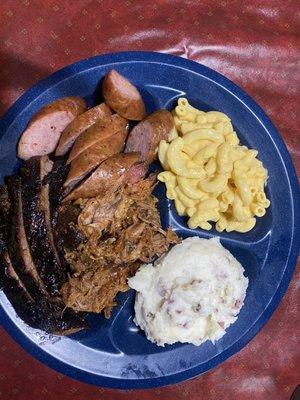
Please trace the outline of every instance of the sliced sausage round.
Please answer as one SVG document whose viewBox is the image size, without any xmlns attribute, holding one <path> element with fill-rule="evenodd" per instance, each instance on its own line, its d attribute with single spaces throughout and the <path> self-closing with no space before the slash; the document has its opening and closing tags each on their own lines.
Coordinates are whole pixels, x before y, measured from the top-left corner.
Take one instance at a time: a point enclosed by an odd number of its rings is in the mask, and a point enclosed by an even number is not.
<svg viewBox="0 0 300 400">
<path fill-rule="evenodd" d="M 94 169 L 100 164 L 108 158 L 114 154 L 119 153 L 124 147 L 127 135 L 127 129 L 123 127 L 123 129 L 100 141 L 89 147 L 71 162 L 70 170 L 66 180 L 63 186 L 73 186 L 80 182 L 86 175 Z"/>
<path fill-rule="evenodd" d="M 103 82 L 102 87 L 102 93 L 106 103 L 116 112 L 120 115 L 129 120 L 141 120 L 146 116 L 145 110 L 145 106 L 142 98 L 139 92 L 135 86 L 130 83 L 128 79 L 127 79 L 116 71 L 111 69 L 106 75 Z"/>
<path fill-rule="evenodd" d="M 40 156 L 52 153 L 55 149 L 63 131 L 67 125 L 86 110 L 86 104 L 83 98 L 76 97 L 66 97 L 55 101 L 45 106 L 32 118 L 20 139 L 18 146 L 18 156 L 22 159 L 27 160 L 34 156 Z"/>
<path fill-rule="evenodd" d="M 62 156 L 66 154 L 71 148 L 77 138 L 80 134 L 91 126 L 96 122 L 104 119 L 112 114 L 111 110 L 105 103 L 101 103 L 101 104 L 90 109 L 80 115 L 71 122 L 64 130 L 60 138 L 58 145 L 56 149 L 56 156 Z"/>
<path fill-rule="evenodd" d="M 125 152 L 141 152 L 141 159 L 149 164 L 155 160 L 158 146 L 161 140 L 168 140 L 170 131 L 174 128 L 174 122 L 172 114 L 166 110 L 159 110 L 150 115 L 135 126 L 129 134 L 126 145 Z"/>
<path fill-rule="evenodd" d="M 108 192 L 113 192 L 125 183 L 133 183 L 143 178 L 147 171 L 147 167 L 145 165 L 142 167 L 137 167 L 142 165 L 140 161 L 140 154 L 136 153 L 127 153 L 129 154 L 120 153 L 110 157 L 106 160 L 93 172 L 91 176 L 82 183 L 69 194 L 64 200 L 65 201 L 74 200 L 80 198 L 88 198 L 97 196 Z"/>
<path fill-rule="evenodd" d="M 84 151 L 89 147 L 118 131 L 126 127 L 128 122 L 127 120 L 117 114 L 115 114 L 103 120 L 100 120 L 94 124 L 80 135 L 75 142 L 70 153 L 67 163 L 69 163 L 77 157 Z"/>
</svg>

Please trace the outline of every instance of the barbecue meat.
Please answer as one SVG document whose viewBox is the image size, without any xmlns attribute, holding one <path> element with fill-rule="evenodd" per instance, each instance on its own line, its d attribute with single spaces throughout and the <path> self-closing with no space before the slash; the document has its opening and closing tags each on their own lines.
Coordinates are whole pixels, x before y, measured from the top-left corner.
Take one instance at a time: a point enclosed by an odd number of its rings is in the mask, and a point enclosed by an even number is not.
<svg viewBox="0 0 300 400">
<path fill-rule="evenodd" d="M 33 261 L 44 284 L 49 294 L 54 296 L 58 295 L 61 285 L 66 279 L 66 272 L 60 261 L 55 244 L 51 225 L 49 197 L 49 186 L 42 184 L 44 177 L 49 173 L 52 168 L 52 161 L 51 163 L 46 155 L 42 157 L 34 157 L 24 163 L 21 169 L 22 199 L 23 208 L 24 226 L 32 257 Z"/>
<path fill-rule="evenodd" d="M 81 317 L 72 310 L 66 308 L 62 301 L 58 298 L 49 297 L 37 275 L 37 271 L 32 261 L 30 253 L 23 236 L 22 225 L 20 185 L 20 179 L 17 177 L 10 177 L 7 180 L 9 190 L 4 186 L 0 187 L 0 286 L 11 303 L 19 317 L 23 319 L 30 327 L 41 329 L 49 333 L 62 335 L 73 333 L 88 327 Z"/>
<path fill-rule="evenodd" d="M 10 222 L 8 230 L 8 248 L 12 264 L 24 285 L 30 293 L 31 297 L 36 300 L 40 299 L 43 296 L 47 296 L 48 294 L 44 284 L 40 276 L 32 259 L 24 227 L 21 192 L 21 179 L 17 176 L 10 176 L 5 179 L 9 196 L 10 206 L 10 216 L 9 220 Z"/>
<path fill-rule="evenodd" d="M 80 214 L 80 208 L 77 204 L 66 203 L 68 204 L 63 204 L 59 207 L 57 221 L 55 228 L 55 232 L 56 242 L 57 247 L 65 254 L 65 249 L 71 250 L 75 250 L 79 244 L 86 242 L 86 238 L 83 231 L 81 231 L 77 224 L 77 221 Z"/>
<path fill-rule="evenodd" d="M 0 189 L 0 286 L 18 314 L 23 320 L 28 321 L 30 318 L 31 305 L 33 304 L 33 300 L 16 273 L 10 259 L 8 249 L 9 227 L 10 204 L 8 192 L 6 186 L 1 186 Z"/>
<path fill-rule="evenodd" d="M 127 278 L 133 275 L 141 263 L 149 262 L 165 253 L 171 244 L 179 243 L 178 237 L 170 230 L 164 231 L 161 226 L 160 219 L 156 206 L 157 200 L 151 193 L 155 176 L 131 186 L 123 187 L 116 192 L 110 193 L 103 197 L 81 200 L 77 202 L 81 206 L 82 211 L 78 218 L 78 227 L 87 237 L 87 242 L 78 246 L 76 250 L 66 252 L 66 257 L 74 272 L 68 283 L 64 284 L 61 291 L 63 299 L 67 306 L 78 311 L 104 312 L 106 317 L 110 316 L 111 310 L 115 303 L 115 297 L 118 292 L 128 290 Z"/>
</svg>

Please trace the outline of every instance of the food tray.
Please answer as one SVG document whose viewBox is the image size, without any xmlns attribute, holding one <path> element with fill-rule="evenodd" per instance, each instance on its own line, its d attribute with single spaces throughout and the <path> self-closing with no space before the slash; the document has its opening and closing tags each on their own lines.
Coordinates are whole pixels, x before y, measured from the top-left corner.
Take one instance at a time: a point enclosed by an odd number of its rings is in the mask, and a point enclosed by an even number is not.
<svg viewBox="0 0 300 400">
<path fill-rule="evenodd" d="M 270 173 L 266 193 L 272 204 L 264 217 L 258 219 L 255 228 L 246 234 L 187 229 L 185 218 L 178 216 L 171 201 L 166 199 L 164 185 L 159 183 L 155 193 L 159 199 L 159 208 L 163 227 L 170 226 L 181 238 L 196 235 L 202 238 L 219 237 L 223 245 L 241 262 L 249 279 L 249 285 L 244 305 L 236 322 L 228 328 L 226 335 L 214 344 L 207 342 L 199 347 L 186 344 L 159 347 L 148 341 L 143 333 L 132 323 L 134 292 L 129 291 L 118 296 L 118 304 L 109 320 L 100 315 L 89 315 L 88 320 L 92 328 L 68 337 L 51 336 L 28 327 L 17 316 L 4 294 L 0 291 L 0 321 L 13 338 L 35 357 L 49 366 L 76 379 L 102 386 L 125 389 L 134 388 L 147 388 L 172 384 L 201 374 L 216 366 L 238 351 L 250 341 L 268 320 L 285 292 L 294 270 L 299 244 L 299 228 L 295 226 L 299 218 L 299 196 L 296 176 L 290 157 L 282 139 L 264 112 L 254 101 L 232 82 L 216 72 L 200 64 L 170 55 L 148 52 L 126 52 L 94 57 L 71 65 L 51 75 L 26 92 L 10 109 L 0 122 L 0 179 L 18 170 L 20 163 L 16 156 L 16 144 L 29 119 L 44 105 L 63 96 L 75 95 L 85 97 L 90 107 L 99 101 L 101 79 L 109 69 L 114 68 L 139 87 L 149 113 L 161 108 L 172 109 L 178 97 L 186 96 L 191 104 L 205 111 L 218 110 L 229 115 L 242 144 L 258 150 L 258 157 Z"/>
</svg>

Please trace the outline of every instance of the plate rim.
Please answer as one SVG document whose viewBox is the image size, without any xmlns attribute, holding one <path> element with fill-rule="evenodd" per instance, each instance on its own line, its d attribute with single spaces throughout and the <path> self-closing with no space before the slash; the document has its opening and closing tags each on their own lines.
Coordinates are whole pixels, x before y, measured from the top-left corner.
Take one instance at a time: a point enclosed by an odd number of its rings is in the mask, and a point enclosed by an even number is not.
<svg viewBox="0 0 300 400">
<path fill-rule="evenodd" d="M 195 72 L 206 77 L 212 77 L 213 82 L 228 90 L 251 111 L 254 117 L 258 118 L 269 133 L 282 158 L 291 190 L 291 198 L 294 206 L 293 235 L 290 242 L 290 247 L 285 270 L 281 280 L 271 300 L 259 318 L 238 341 L 206 363 L 207 368 L 203 369 L 199 365 L 184 371 L 162 377 L 139 379 L 113 378 L 88 372 L 84 370 L 80 370 L 56 358 L 31 341 L 15 325 L 0 304 L 0 323 L 13 339 L 35 358 L 59 372 L 86 383 L 116 389 L 144 389 L 164 386 L 177 383 L 197 376 L 214 368 L 239 351 L 261 330 L 276 309 L 285 293 L 292 277 L 294 271 L 299 250 L 300 228 L 296 223 L 300 216 L 300 199 L 297 175 L 289 153 L 283 139 L 263 109 L 246 92 L 233 82 L 218 72 L 200 63 L 177 56 L 159 52 L 141 51 L 123 51 L 103 54 L 83 59 L 64 67 L 41 80 L 22 94 L 0 119 L 0 137 L 13 122 L 17 115 L 29 104 L 41 95 L 51 86 L 58 84 L 61 80 L 70 78 L 71 76 L 100 65 L 133 61 L 159 63 L 174 66 Z"/>
</svg>

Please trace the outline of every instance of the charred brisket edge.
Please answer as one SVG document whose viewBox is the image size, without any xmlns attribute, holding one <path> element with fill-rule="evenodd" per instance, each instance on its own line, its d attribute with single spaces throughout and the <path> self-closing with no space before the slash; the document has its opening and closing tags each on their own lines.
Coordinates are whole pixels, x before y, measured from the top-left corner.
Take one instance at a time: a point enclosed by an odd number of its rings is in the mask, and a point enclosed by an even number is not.
<svg viewBox="0 0 300 400">
<path fill-rule="evenodd" d="M 10 258 L 21 280 L 33 299 L 38 300 L 44 296 L 48 296 L 44 285 L 38 273 L 34 264 L 31 259 L 30 265 L 26 265 L 27 263 L 21 248 L 20 236 L 24 233 L 24 227 L 21 226 L 22 216 L 21 187 L 21 182 L 19 177 L 15 176 L 10 176 L 5 179 L 9 195 L 11 206 L 11 213 L 8 242 L 8 246 Z"/>
<path fill-rule="evenodd" d="M 55 243 L 54 237 L 51 220 L 51 214 L 49 196 L 49 184 L 45 184 L 47 185 L 42 185 L 41 192 L 41 205 L 42 205 L 45 217 L 47 228 L 48 237 L 50 245 L 55 257 L 57 264 L 61 267 L 63 275 L 63 280 L 62 284 L 65 281 L 66 277 L 66 272 L 63 268 L 58 252 L 57 247 Z"/>
<path fill-rule="evenodd" d="M 35 303 L 28 288 L 32 289 L 32 282 L 26 278 L 27 288 L 24 284 L 23 279 L 25 275 L 21 268 L 18 272 L 10 258 L 8 247 L 12 232 L 11 228 L 15 217 L 16 209 L 9 200 L 9 195 L 6 187 L 0 187 L 0 284 L 9 301 L 10 301 L 18 315 L 31 327 L 41 329 L 49 333 L 60 334 L 71 334 L 88 327 L 86 323 L 72 310 L 65 308 L 62 302 L 58 299 L 48 299 L 41 293 L 40 297 Z M 10 184 L 18 185 L 18 178 L 12 178 Z M 16 256 L 17 262 L 21 262 L 17 254 Z M 11 191 L 17 188 L 10 188 Z"/>
<path fill-rule="evenodd" d="M 60 261 L 65 270 L 69 272 L 69 266 L 65 259 L 64 246 L 63 247 L 60 233 L 62 235 L 66 232 L 58 232 L 57 225 L 58 221 L 59 207 L 61 201 L 66 193 L 66 191 L 63 185 L 68 174 L 70 166 L 65 164 L 67 157 L 55 157 L 53 161 L 53 166 L 52 171 L 49 172 L 43 180 L 43 184 L 49 185 L 49 192 L 50 214 L 50 218 L 53 235 L 56 247 Z"/>
<path fill-rule="evenodd" d="M 64 268 L 64 272 L 69 272 L 69 265 L 65 260 L 63 247 L 60 240 L 60 234 L 57 230 L 57 222 L 59 205 L 64 195 L 65 189 L 63 184 L 69 172 L 70 166 L 66 164 L 67 156 L 61 157 L 52 157 L 53 165 L 51 171 L 43 178 L 42 183 L 44 185 L 48 185 L 48 197 L 49 213 L 48 217 L 50 218 L 49 225 L 52 230 L 53 237 L 60 262 L 62 268 Z M 69 325 L 75 325 L 70 327 L 63 334 L 68 334 L 89 327 L 82 318 L 86 315 L 82 313 L 77 313 L 68 308 L 65 308 L 63 318 L 65 321 L 69 321 Z"/>
<path fill-rule="evenodd" d="M 57 224 L 55 230 L 57 245 L 61 250 L 64 254 L 65 249 L 70 250 L 75 250 L 80 243 L 86 242 L 86 238 L 84 234 L 79 229 L 77 226 L 77 220 L 80 213 L 80 207 L 74 204 L 66 203 L 61 206 L 59 210 Z M 70 267 L 68 267 L 69 271 L 70 273 Z"/>
<path fill-rule="evenodd" d="M 1 185 L 0 190 L 0 285 L 8 299 L 14 308 L 16 312 L 25 322 L 34 327 L 38 327 L 38 322 L 33 311 L 34 304 L 32 299 L 16 272 L 10 259 L 8 249 L 7 250 L 9 231 L 9 226 L 11 222 L 10 217 L 10 206 L 7 188 Z"/>
<path fill-rule="evenodd" d="M 59 257 L 67 272 L 70 272 L 70 268 L 65 259 L 65 247 L 72 249 L 71 242 L 73 246 L 77 247 L 78 244 L 84 242 L 86 239 L 82 232 L 76 228 L 77 218 L 80 212 L 80 207 L 67 202 L 64 205 L 60 206 L 62 200 L 66 194 L 66 190 L 63 186 L 71 166 L 65 164 L 67 157 L 55 157 L 52 171 L 44 178 L 43 183 L 49 185 L 49 196 L 50 206 L 51 224 L 53 231 L 54 238 Z"/>
<path fill-rule="evenodd" d="M 60 203 L 65 195 L 65 189 L 63 185 L 69 172 L 70 166 L 65 164 L 68 157 L 56 157 L 52 159 L 53 163 L 53 167 L 51 171 L 45 176 L 42 183 L 44 185 L 48 184 L 49 186 L 50 212 L 51 210 L 51 222 L 54 227 L 57 217 L 57 213 L 58 207 Z"/>
<path fill-rule="evenodd" d="M 42 199 L 41 192 L 42 188 L 41 175 L 41 165 L 43 161 L 41 157 L 34 157 L 24 163 L 21 169 L 22 197 L 24 224 L 26 234 L 30 248 L 33 261 L 37 268 L 39 275 L 44 283 L 50 295 L 58 295 L 60 286 L 64 282 L 65 278 L 64 272 L 56 258 L 55 251 L 52 247 L 49 237 L 48 227 L 44 210 L 46 206 L 42 204 Z"/>
</svg>

